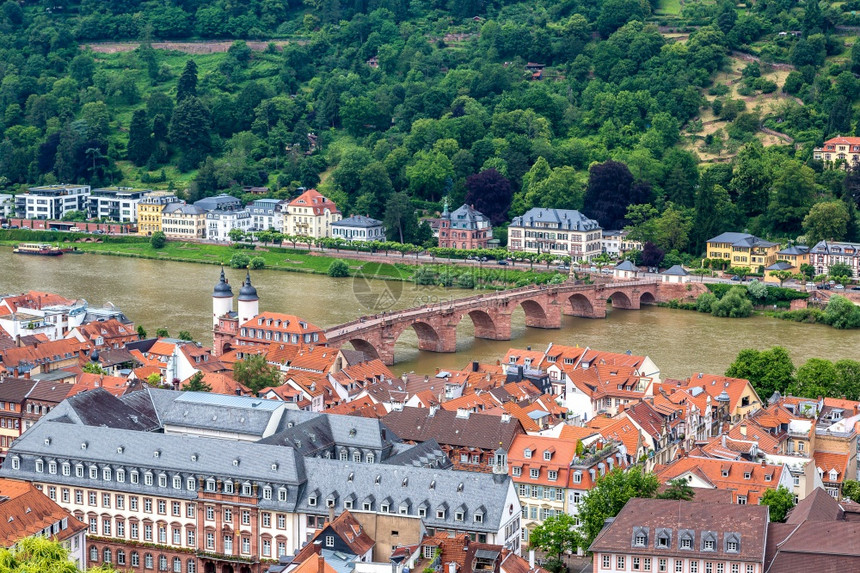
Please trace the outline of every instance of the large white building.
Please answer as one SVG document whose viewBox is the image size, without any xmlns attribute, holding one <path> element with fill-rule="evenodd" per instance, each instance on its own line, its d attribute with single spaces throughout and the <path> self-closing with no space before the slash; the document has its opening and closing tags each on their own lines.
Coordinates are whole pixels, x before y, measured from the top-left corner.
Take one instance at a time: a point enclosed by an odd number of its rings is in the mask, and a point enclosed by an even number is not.
<svg viewBox="0 0 860 573">
<path fill-rule="evenodd" d="M 60 219 L 70 211 L 80 211 L 86 213 L 88 209 L 88 202 L 91 188 L 87 185 L 51 185 L 29 188 L 27 193 L 15 196 L 16 214 L 28 219 L 46 219 L 53 220 Z"/>
<path fill-rule="evenodd" d="M 130 188 L 100 188 L 92 190 L 88 199 L 87 218 L 98 218 L 116 221 L 123 223 L 132 223 L 137 222 L 137 204 L 151 191 L 145 190 L 137 190 Z"/>
<path fill-rule="evenodd" d="M 282 202 L 277 199 L 258 199 L 248 204 L 246 208 L 252 219 L 252 229 L 262 231 L 277 230 L 275 221 L 276 215 L 276 207 Z"/>
<path fill-rule="evenodd" d="M 602 230 L 597 221 L 588 218 L 578 211 L 574 210 L 539 208 L 532 208 L 522 216 L 514 218 L 508 230 L 508 250 L 535 253 L 548 253 L 560 256 L 570 256 L 572 261 L 588 261 L 601 253 Z"/>
<path fill-rule="evenodd" d="M 277 214 L 282 222 L 276 222 L 275 227 L 283 229 L 283 234 L 315 238 L 332 237 L 332 224 L 341 220 L 342 216 L 335 203 L 322 195 L 316 189 L 309 189 L 286 205 L 280 204 L 280 210 Z"/>
<path fill-rule="evenodd" d="M 206 213 L 206 237 L 208 240 L 221 241 L 230 241 L 229 233 L 233 229 L 239 229 L 245 232 L 249 231 L 253 226 L 253 219 L 247 209 L 240 210 L 214 210 Z"/>
<path fill-rule="evenodd" d="M 476 540 L 503 545 L 519 553 L 521 508 L 509 476 L 423 467 L 419 456 L 405 455 L 410 449 L 377 420 L 300 411 L 281 401 L 147 388 L 118 398 L 101 388 L 76 395 L 57 406 L 18 439 L 8 453 L 0 475 L 32 482 L 89 526 L 88 566 L 110 562 L 127 571 L 160 570 L 187 573 L 234 570 L 238 573 L 262 573 L 266 560 L 294 553 L 323 526 L 328 516 L 348 509 L 369 531 L 405 529 L 420 522 L 427 529 L 469 533 Z"/>
</svg>

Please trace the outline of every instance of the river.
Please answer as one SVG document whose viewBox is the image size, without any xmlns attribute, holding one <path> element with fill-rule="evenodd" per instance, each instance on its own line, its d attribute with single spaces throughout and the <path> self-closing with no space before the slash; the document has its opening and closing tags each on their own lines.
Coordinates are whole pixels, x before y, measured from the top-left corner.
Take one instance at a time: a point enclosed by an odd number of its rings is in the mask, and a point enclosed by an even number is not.
<svg viewBox="0 0 860 573">
<path fill-rule="evenodd" d="M 787 348 L 797 366 L 810 357 L 860 359 L 860 331 L 841 331 L 822 325 L 799 324 L 760 316 L 746 319 L 721 319 L 695 312 L 646 307 L 638 311 L 611 310 L 606 319 L 563 318 L 561 331 L 525 328 L 522 309 L 513 315 L 512 341 L 493 341 L 473 339 L 471 322 L 464 318 L 458 329 L 458 352 L 450 355 L 417 351 L 417 339 L 410 328 L 397 343 L 395 372 L 433 373 L 436 369 L 464 368 L 472 359 L 490 363 L 502 358 L 509 347 L 544 349 L 550 343 L 585 346 L 608 351 L 650 355 L 665 377 L 686 377 L 698 372 L 723 373 L 741 348 L 765 349 L 777 344 Z M 0 293 L 18 293 L 28 290 L 52 291 L 70 298 L 85 298 L 93 307 L 111 303 L 122 309 L 129 318 L 152 334 L 160 327 L 166 327 L 173 336 L 185 329 L 205 345 L 211 345 L 211 293 L 220 272 L 216 266 L 89 254 L 67 255 L 60 257 L 30 257 L 15 255 L 7 248 L 0 248 Z M 260 309 L 295 314 L 324 328 L 379 310 L 364 307 L 368 297 L 355 295 L 353 278 L 334 279 L 319 275 L 264 270 L 253 272 L 252 279 L 260 298 Z M 391 309 L 407 308 L 442 298 L 469 296 L 473 291 L 416 286 L 410 283 L 371 281 L 374 290 L 388 285 L 393 293 Z M 237 296 L 244 272 L 227 268 L 227 275 Z"/>
</svg>

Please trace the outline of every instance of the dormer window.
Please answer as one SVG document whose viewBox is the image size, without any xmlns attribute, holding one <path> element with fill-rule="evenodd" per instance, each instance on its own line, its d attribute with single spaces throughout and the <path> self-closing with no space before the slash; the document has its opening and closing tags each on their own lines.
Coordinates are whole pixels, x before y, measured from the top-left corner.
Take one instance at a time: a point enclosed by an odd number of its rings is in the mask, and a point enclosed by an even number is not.
<svg viewBox="0 0 860 573">
<path fill-rule="evenodd" d="M 740 548 L 740 536 L 735 533 L 728 533 L 725 537 L 725 551 L 728 553 L 738 553 Z"/>
<path fill-rule="evenodd" d="M 574 483 L 578 484 L 582 482 L 582 473 L 578 471 L 574 473 L 573 480 Z"/>
<path fill-rule="evenodd" d="M 464 519 L 464 512 L 462 511 L 458 511 L 456 512 L 455 513 L 455 521 L 462 522 Z"/>
<path fill-rule="evenodd" d="M 308 499 L 308 505 L 313 507 L 317 505 L 317 498 L 315 495 L 311 495 Z"/>
<path fill-rule="evenodd" d="M 380 503 L 380 512 L 385 513 L 389 513 L 390 509 L 390 503 L 386 501 Z"/>
<path fill-rule="evenodd" d="M 242 486 L 242 491 L 241 495 L 247 497 L 251 496 L 252 494 L 252 488 L 251 484 L 245 482 Z"/>
<path fill-rule="evenodd" d="M 445 519 L 445 513 L 446 515 L 445 509 L 441 508 L 436 510 L 436 518 L 442 520 L 440 519 Z"/>
<path fill-rule="evenodd" d="M 533 479 L 538 479 L 539 477 L 540 469 L 536 469 L 532 468 L 534 469 L 530 469 L 530 478 Z"/>
<path fill-rule="evenodd" d="M 532 457 L 532 453 L 531 449 L 527 448 L 524 451 L 524 456 L 526 459 L 530 459 Z"/>
<path fill-rule="evenodd" d="M 745 480 L 749 480 L 751 477 L 751 472 L 745 472 L 744 474 L 744 478 Z"/>
<path fill-rule="evenodd" d="M 548 477 L 549 481 L 556 481 L 558 477 L 558 472 L 554 470 L 549 470 L 548 473 Z"/>
<path fill-rule="evenodd" d="M 546 461 L 550 461 L 552 457 L 552 453 L 550 450 L 546 450 L 545 452 L 544 450 L 543 459 Z"/>
<path fill-rule="evenodd" d="M 833 468 L 829 473 L 829 479 L 832 483 L 833 482 L 837 481 L 838 475 L 837 471 Z"/>
<path fill-rule="evenodd" d="M 721 477 L 729 477 L 729 471 L 728 469 L 725 469 L 721 470 Z"/>
<path fill-rule="evenodd" d="M 708 551 L 712 552 L 716 551 L 717 539 L 716 533 L 712 532 L 702 532 L 702 538 L 701 551 Z"/>
<path fill-rule="evenodd" d="M 643 547 L 647 545 L 647 537 L 645 533 L 639 533 L 635 536 L 634 541 L 634 546 L 641 547 Z"/>
<path fill-rule="evenodd" d="M 216 481 L 213 479 L 208 479 L 206 482 L 206 491 L 208 492 L 212 492 L 216 491 Z"/>
<path fill-rule="evenodd" d="M 521 476 L 522 472 L 522 468 L 517 466 L 513 466 L 512 469 L 512 476 L 517 477 Z"/>
<path fill-rule="evenodd" d="M 656 534 L 656 548 L 667 548 L 671 547 L 671 530 L 658 530 Z"/>
</svg>

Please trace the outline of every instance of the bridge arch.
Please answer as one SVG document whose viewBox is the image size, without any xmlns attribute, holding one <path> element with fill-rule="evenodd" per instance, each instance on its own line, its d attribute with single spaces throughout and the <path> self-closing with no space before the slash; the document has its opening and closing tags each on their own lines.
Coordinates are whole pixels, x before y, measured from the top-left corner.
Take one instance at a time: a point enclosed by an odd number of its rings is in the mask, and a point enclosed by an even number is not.
<svg viewBox="0 0 860 573">
<path fill-rule="evenodd" d="M 561 324 L 561 306 L 552 307 L 551 303 L 548 299 L 544 299 L 544 303 L 540 302 L 532 298 L 526 298 L 517 301 L 517 304 L 522 307 L 525 314 L 525 323 L 527 327 L 540 328 L 560 328 Z"/>
<path fill-rule="evenodd" d="M 381 359 L 381 355 L 378 349 L 370 342 L 362 338 L 354 337 L 356 338 L 351 338 L 345 341 L 352 345 L 355 350 L 364 354 L 367 360 Z"/>
<path fill-rule="evenodd" d="M 594 316 L 594 306 L 589 298 L 583 294 L 579 293 L 574 293 L 568 297 L 568 301 L 572 310 L 571 314 L 574 316 L 585 317 L 590 317 Z"/>
<path fill-rule="evenodd" d="M 611 301 L 613 309 L 634 309 L 636 307 L 630 297 L 624 291 L 617 290 L 607 296 L 607 300 Z"/>
<path fill-rule="evenodd" d="M 639 300 L 640 305 L 643 304 L 654 304 L 657 302 L 654 293 L 649 291 L 645 291 L 640 295 Z"/>
<path fill-rule="evenodd" d="M 466 313 L 473 323 L 474 329 L 474 335 L 476 338 L 489 339 L 496 339 L 498 336 L 498 327 L 497 322 L 490 314 L 483 310 L 479 309 L 475 309 Z"/>
</svg>

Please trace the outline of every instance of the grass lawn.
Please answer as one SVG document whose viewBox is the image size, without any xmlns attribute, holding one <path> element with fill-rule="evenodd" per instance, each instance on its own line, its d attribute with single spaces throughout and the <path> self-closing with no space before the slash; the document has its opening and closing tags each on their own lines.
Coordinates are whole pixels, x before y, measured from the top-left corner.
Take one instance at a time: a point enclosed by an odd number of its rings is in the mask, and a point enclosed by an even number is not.
<svg viewBox="0 0 860 573">
<path fill-rule="evenodd" d="M 660 0 L 659 5 L 656 11 L 656 14 L 660 14 L 679 15 L 681 11 L 681 5 L 680 0 Z"/>
</svg>

